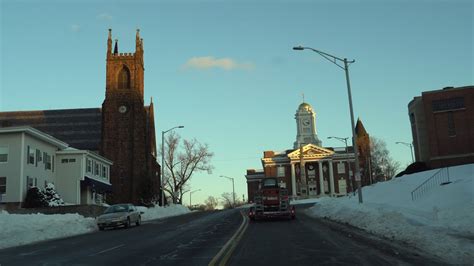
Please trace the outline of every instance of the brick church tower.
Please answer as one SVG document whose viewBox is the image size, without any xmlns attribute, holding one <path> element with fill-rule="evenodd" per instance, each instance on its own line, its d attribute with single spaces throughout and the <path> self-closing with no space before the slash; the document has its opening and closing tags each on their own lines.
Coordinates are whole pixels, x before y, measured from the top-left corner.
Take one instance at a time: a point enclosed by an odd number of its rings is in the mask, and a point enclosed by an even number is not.
<svg viewBox="0 0 474 266">
<path fill-rule="evenodd" d="M 112 33 L 109 28 L 107 45 L 106 68 L 106 90 L 105 99 L 102 105 L 102 129 L 101 154 L 114 162 L 110 172 L 110 176 L 113 192 L 107 200 L 112 203 L 122 203 L 126 202 L 139 203 L 147 203 L 153 200 L 158 200 L 159 190 L 160 169 L 156 159 L 156 148 L 154 124 L 153 103 L 148 106 L 144 106 L 144 80 L 143 41 L 139 35 L 139 29 L 136 33 L 136 53 L 118 53 L 118 43 L 116 39 L 114 48 L 112 52 Z"/>
</svg>

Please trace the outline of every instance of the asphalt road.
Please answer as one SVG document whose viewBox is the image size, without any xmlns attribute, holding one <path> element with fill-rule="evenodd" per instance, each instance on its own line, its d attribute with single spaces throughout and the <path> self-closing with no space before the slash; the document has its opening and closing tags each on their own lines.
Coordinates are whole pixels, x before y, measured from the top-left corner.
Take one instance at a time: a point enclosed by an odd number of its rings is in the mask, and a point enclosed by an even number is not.
<svg viewBox="0 0 474 266">
<path fill-rule="evenodd" d="M 275 220 L 251 222 L 229 260 L 229 265 L 286 265 L 398 265 L 442 265 L 443 263 L 436 259 L 423 257 L 412 249 L 397 245 L 385 240 L 370 236 L 360 230 L 319 219 L 312 218 L 304 214 L 307 206 L 297 207 L 297 218 L 293 220 Z"/>
<path fill-rule="evenodd" d="M 243 221 L 238 209 L 212 212 L 197 212 L 165 219 L 151 221 L 140 226 L 127 229 L 120 228 L 111 230 L 100 231 L 73 237 L 0 250 L 0 266 L 19 265 L 207 265 L 232 235 Z"/>
</svg>

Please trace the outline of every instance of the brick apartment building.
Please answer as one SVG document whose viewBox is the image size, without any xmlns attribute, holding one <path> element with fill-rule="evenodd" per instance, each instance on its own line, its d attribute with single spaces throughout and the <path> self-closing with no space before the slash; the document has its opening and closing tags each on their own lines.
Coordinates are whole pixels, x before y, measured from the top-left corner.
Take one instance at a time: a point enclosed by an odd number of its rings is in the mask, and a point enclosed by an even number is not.
<svg viewBox="0 0 474 266">
<path fill-rule="evenodd" d="M 408 105 L 408 110 L 412 133 L 416 161 L 427 163 L 428 167 L 435 168 L 470 163 L 474 163 L 474 86 L 466 86 L 462 87 L 448 87 L 438 90 L 423 92 L 421 96 L 415 97 Z"/>
</svg>

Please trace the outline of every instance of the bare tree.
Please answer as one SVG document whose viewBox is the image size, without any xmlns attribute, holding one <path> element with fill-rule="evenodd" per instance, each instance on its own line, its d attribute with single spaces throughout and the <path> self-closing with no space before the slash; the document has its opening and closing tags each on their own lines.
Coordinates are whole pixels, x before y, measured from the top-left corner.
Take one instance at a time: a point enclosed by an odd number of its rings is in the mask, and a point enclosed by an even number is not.
<svg viewBox="0 0 474 266">
<path fill-rule="evenodd" d="M 390 155 L 385 142 L 381 139 L 374 137 L 370 137 L 371 161 L 371 165 L 374 181 L 384 181 L 392 178 L 396 174 L 400 167 L 400 163 L 394 160 Z"/>
<path fill-rule="evenodd" d="M 215 197 L 211 196 L 209 196 L 205 201 L 205 203 L 204 201 L 206 208 L 205 206 L 205 210 L 215 210 L 215 209 L 217 206 L 219 202 L 218 201 Z"/>
<path fill-rule="evenodd" d="M 170 196 L 173 203 L 181 204 L 182 200 L 183 194 L 189 191 L 189 187 L 187 183 L 196 172 L 206 171 L 211 175 L 213 166 L 209 163 L 214 154 L 210 152 L 207 144 L 202 144 L 195 139 L 181 141 L 181 137 L 176 132 L 169 132 L 165 140 L 164 167 L 163 179 L 164 183 L 164 189 Z M 182 148 L 179 146 L 182 142 Z"/>
<path fill-rule="evenodd" d="M 221 202 L 223 206 L 225 209 L 230 208 L 232 208 L 234 205 L 233 198 L 234 200 L 233 193 L 229 192 L 223 192 L 221 196 Z M 240 200 L 237 194 L 235 194 L 235 206 L 237 206 L 241 205 L 242 202 Z"/>
</svg>

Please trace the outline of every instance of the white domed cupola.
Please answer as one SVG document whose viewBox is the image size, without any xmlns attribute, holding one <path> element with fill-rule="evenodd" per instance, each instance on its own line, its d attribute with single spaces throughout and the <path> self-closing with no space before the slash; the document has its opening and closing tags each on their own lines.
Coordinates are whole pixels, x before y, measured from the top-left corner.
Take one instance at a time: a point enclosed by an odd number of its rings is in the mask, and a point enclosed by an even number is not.
<svg viewBox="0 0 474 266">
<path fill-rule="evenodd" d="M 321 147 L 322 143 L 317 136 L 315 120 L 316 115 L 311 105 L 307 103 L 303 102 L 299 106 L 296 112 L 295 116 L 297 127 L 297 133 L 296 140 L 294 144 L 294 149 L 298 148 L 302 145 L 313 144 Z"/>
</svg>

